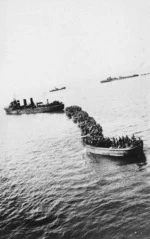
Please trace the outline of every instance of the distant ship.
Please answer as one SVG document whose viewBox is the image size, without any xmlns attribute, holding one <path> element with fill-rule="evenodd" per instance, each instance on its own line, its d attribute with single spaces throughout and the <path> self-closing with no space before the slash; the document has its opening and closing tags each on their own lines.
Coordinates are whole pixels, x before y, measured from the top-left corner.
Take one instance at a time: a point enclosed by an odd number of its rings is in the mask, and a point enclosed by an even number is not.
<svg viewBox="0 0 150 239">
<path fill-rule="evenodd" d="M 13 115 L 30 114 L 51 112 L 55 112 L 62 111 L 64 109 L 64 105 L 63 103 L 58 101 L 54 101 L 51 103 L 48 102 L 48 100 L 47 100 L 47 104 L 43 104 L 43 102 L 38 102 L 35 104 L 32 97 L 31 99 L 30 97 L 30 104 L 27 104 L 27 102 L 25 98 L 23 101 L 23 105 L 20 105 L 20 101 L 18 100 L 13 100 L 8 107 L 4 108 L 6 114 Z"/>
<path fill-rule="evenodd" d="M 54 87 L 56 88 L 53 89 L 49 91 L 51 92 L 62 90 L 67 88 L 66 87 L 58 88 Z"/>
<path fill-rule="evenodd" d="M 115 77 L 115 79 L 111 77 L 109 77 L 106 79 L 101 81 L 101 83 L 104 83 L 112 81 L 116 79 Z"/>
<path fill-rule="evenodd" d="M 117 80 L 120 80 L 130 78 L 136 77 L 140 76 L 137 74 L 133 74 L 135 75 L 127 76 L 120 76 L 117 78 L 115 77 L 111 78 L 113 77 L 109 77 L 106 79 L 101 81 L 101 83 L 105 83 Z"/>
</svg>

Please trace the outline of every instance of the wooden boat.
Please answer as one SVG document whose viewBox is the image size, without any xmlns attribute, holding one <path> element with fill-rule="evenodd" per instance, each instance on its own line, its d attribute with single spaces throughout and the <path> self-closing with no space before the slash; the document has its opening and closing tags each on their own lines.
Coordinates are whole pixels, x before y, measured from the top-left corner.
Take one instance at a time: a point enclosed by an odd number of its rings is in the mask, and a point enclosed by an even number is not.
<svg viewBox="0 0 150 239">
<path fill-rule="evenodd" d="M 89 153 L 100 155 L 106 156 L 123 157 L 139 155 L 139 154 L 143 153 L 143 146 L 140 144 L 137 145 L 133 147 L 125 148 L 111 148 L 113 147 L 107 148 L 97 147 L 89 145 L 85 145 L 86 151 Z"/>
</svg>

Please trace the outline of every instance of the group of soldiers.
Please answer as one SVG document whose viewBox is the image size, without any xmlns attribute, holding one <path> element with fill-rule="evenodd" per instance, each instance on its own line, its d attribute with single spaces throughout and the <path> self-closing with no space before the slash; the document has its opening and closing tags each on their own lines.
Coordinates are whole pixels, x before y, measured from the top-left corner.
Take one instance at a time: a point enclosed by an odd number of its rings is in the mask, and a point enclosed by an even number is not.
<svg viewBox="0 0 150 239">
<path fill-rule="evenodd" d="M 139 136 L 138 140 L 136 137 L 135 139 L 134 133 L 130 139 L 126 134 L 125 138 L 124 136 L 118 138 L 118 139 L 113 137 L 112 140 L 112 147 L 117 148 L 126 148 L 133 147 L 140 143 L 142 146 L 143 144 L 143 142 Z"/>
<path fill-rule="evenodd" d="M 71 107 L 66 107 L 65 111 L 67 116 L 70 118 L 72 118 L 75 123 L 77 123 L 81 130 L 81 134 L 83 143 L 86 144 L 93 146 L 99 147 L 103 147 L 110 148 L 108 147 L 117 148 L 126 148 L 133 147 L 140 143 L 142 145 L 143 145 L 143 141 L 139 138 L 138 139 L 133 135 L 130 139 L 126 134 L 125 138 L 124 136 L 118 138 L 114 138 L 104 137 L 103 132 L 102 126 L 99 124 L 97 124 L 94 118 L 89 116 L 87 112 L 82 110 L 82 108 L 78 106 L 69 106 Z"/>
</svg>

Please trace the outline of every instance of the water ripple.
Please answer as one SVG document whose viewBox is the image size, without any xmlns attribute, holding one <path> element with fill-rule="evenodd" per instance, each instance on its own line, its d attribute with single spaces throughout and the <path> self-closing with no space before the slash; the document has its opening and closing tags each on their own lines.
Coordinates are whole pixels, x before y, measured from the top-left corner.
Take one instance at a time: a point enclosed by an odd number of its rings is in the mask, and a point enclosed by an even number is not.
<svg viewBox="0 0 150 239">
<path fill-rule="evenodd" d="M 150 216 L 150 150 L 148 110 L 147 97 L 149 90 L 147 81 L 141 84 L 140 80 L 136 80 L 136 92 L 134 88 L 133 80 L 129 88 L 127 81 L 121 81 L 112 85 L 98 86 L 84 90 L 84 96 L 78 92 L 73 93 L 79 97 L 73 98 L 71 94 L 66 97 L 66 106 L 71 102 L 75 104 L 79 103 L 86 110 L 99 122 L 102 124 L 105 135 L 114 136 L 127 134 L 132 135 L 133 133 L 144 140 L 145 157 L 125 160 L 115 159 L 107 157 L 87 155 L 81 142 L 80 129 L 70 120 L 63 114 L 30 115 L 18 117 L 8 117 L 4 115 L 1 119 L 4 126 L 1 130 L 0 147 L 1 152 L 0 161 L 0 190 L 1 194 L 0 203 L 0 234 L 2 239 L 8 238 L 13 239 L 17 238 L 28 239 L 33 238 L 46 239 L 53 238 L 58 239 L 84 238 L 121 239 L 125 238 L 148 239 L 150 234 L 149 224 Z M 96 100 L 100 98 L 99 103 Z"/>
</svg>

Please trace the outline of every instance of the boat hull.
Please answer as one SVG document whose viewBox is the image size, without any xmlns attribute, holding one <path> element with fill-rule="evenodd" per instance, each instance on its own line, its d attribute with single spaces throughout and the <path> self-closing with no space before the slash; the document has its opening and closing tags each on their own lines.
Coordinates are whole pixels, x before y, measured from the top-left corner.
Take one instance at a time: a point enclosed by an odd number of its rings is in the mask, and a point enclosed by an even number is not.
<svg viewBox="0 0 150 239">
<path fill-rule="evenodd" d="M 10 108 L 4 108 L 5 111 L 7 113 L 5 114 L 14 115 L 30 114 L 43 113 L 55 112 L 62 111 L 64 108 L 64 104 L 59 104 L 61 105 L 47 106 L 42 106 L 33 108 L 19 109 L 13 110 Z"/>
<path fill-rule="evenodd" d="M 134 146 L 136 147 L 128 148 L 118 148 L 120 149 L 112 148 L 105 148 L 95 147 L 88 145 L 85 146 L 87 152 L 90 153 L 100 155 L 106 156 L 121 157 L 125 157 L 138 155 L 142 153 L 143 151 L 143 147 L 140 145 Z"/>
</svg>

